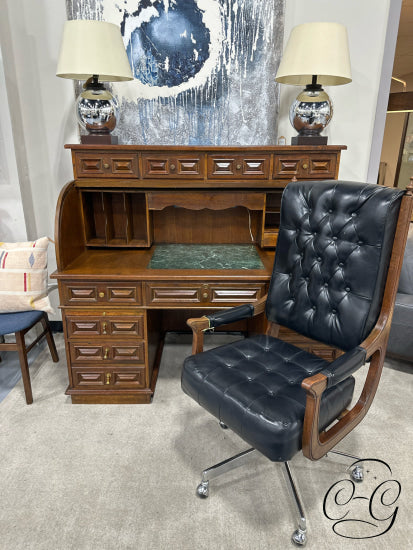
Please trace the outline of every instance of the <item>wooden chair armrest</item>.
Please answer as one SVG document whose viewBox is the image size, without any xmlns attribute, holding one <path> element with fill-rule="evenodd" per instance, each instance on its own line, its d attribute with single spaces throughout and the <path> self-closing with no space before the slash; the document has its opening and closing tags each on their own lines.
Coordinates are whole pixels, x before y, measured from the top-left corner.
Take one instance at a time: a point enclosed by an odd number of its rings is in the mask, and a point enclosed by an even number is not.
<svg viewBox="0 0 413 550">
<path fill-rule="evenodd" d="M 192 349 L 192 354 L 203 352 L 204 332 L 210 328 L 210 322 L 207 316 L 203 316 L 199 318 L 191 318 L 187 320 L 187 324 L 191 329 L 193 334 Z"/>
<path fill-rule="evenodd" d="M 379 345 L 377 349 L 372 353 L 369 368 L 363 389 L 357 402 L 351 410 L 344 412 L 338 421 L 326 430 L 320 431 L 319 426 L 320 408 L 322 395 L 328 385 L 328 377 L 320 373 L 303 380 L 302 387 L 306 391 L 307 395 L 303 431 L 302 449 L 305 456 L 313 461 L 321 458 L 334 447 L 352 430 L 358 425 L 367 413 L 375 396 L 383 367 L 385 352 L 385 346 Z M 382 342 L 381 338 L 377 339 Z"/>
</svg>

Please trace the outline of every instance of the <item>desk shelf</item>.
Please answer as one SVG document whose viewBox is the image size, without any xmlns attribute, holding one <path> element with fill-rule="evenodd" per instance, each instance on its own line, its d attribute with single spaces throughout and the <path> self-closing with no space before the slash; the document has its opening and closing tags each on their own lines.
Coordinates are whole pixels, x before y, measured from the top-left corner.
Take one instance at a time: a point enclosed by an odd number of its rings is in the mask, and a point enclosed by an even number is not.
<svg viewBox="0 0 413 550">
<path fill-rule="evenodd" d="M 94 191 L 81 191 L 83 212 L 83 220 L 86 246 L 99 247 L 105 246 L 110 247 L 150 247 L 152 242 L 150 220 L 147 207 L 146 194 L 133 191 Z"/>
<path fill-rule="evenodd" d="M 276 245 L 278 237 L 278 230 L 280 222 L 280 213 L 281 205 L 282 189 L 278 189 L 266 193 L 266 199 L 263 217 L 263 228 L 261 244 L 262 247 L 270 248 L 274 248 Z"/>
</svg>

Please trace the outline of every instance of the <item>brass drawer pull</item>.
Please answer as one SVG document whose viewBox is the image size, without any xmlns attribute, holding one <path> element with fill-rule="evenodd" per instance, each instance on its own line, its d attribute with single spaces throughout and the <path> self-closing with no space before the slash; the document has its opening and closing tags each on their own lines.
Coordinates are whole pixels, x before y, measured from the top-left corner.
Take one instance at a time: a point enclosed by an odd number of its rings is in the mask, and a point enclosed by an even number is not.
<svg viewBox="0 0 413 550">
<path fill-rule="evenodd" d="M 109 352 L 109 348 L 105 348 L 104 355 L 103 359 L 105 360 L 108 359 Z"/>
<path fill-rule="evenodd" d="M 99 292 L 99 298 L 104 298 L 105 297 L 105 293 L 103 292 Z"/>
<path fill-rule="evenodd" d="M 237 164 L 236 167 L 239 171 L 242 167 L 242 165 L 241 164 Z"/>
<path fill-rule="evenodd" d="M 201 288 L 201 297 L 203 300 L 207 300 L 209 297 L 210 290 L 208 285 L 207 284 L 203 284 Z"/>
<path fill-rule="evenodd" d="M 170 167 L 170 168 L 173 172 L 176 168 L 175 164 L 171 164 Z"/>
<path fill-rule="evenodd" d="M 107 334 L 107 324 L 105 321 L 102 326 L 102 332 L 103 334 Z"/>
<path fill-rule="evenodd" d="M 105 169 L 109 169 L 110 165 L 108 163 L 104 163 L 103 166 Z"/>
<path fill-rule="evenodd" d="M 302 165 L 303 169 L 307 169 L 308 168 L 308 164 L 306 163 L 305 163 Z"/>
<path fill-rule="evenodd" d="M 106 373 L 106 379 L 105 384 L 108 385 L 110 384 L 111 380 L 111 373 Z"/>
</svg>

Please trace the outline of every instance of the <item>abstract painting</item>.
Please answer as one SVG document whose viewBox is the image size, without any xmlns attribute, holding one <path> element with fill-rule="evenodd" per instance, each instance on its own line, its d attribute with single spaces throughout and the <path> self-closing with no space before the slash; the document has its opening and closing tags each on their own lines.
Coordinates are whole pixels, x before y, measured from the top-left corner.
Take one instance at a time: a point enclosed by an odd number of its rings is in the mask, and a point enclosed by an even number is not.
<svg viewBox="0 0 413 550">
<path fill-rule="evenodd" d="M 180 145 L 263 145 L 276 143 L 279 88 L 274 79 L 282 52 L 284 14 L 284 0 L 67 0 L 67 19 L 97 19 L 115 23 L 120 27 L 135 81 L 111 84 L 120 104 L 120 118 L 115 132 L 121 143 Z"/>
</svg>

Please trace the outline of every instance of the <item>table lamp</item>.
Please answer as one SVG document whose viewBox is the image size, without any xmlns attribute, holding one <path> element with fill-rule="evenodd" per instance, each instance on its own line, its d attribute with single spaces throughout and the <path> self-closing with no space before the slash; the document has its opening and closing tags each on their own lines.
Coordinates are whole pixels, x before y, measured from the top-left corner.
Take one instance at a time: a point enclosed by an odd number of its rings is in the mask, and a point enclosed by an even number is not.
<svg viewBox="0 0 413 550">
<path fill-rule="evenodd" d="M 333 111 L 332 102 L 322 86 L 331 86 L 345 84 L 352 81 L 349 54 L 347 32 L 346 28 L 339 23 L 323 22 L 301 24 L 293 28 L 283 55 L 275 80 L 279 83 L 305 86 L 305 88 L 297 97 L 290 109 L 289 116 L 291 124 L 299 133 L 291 139 L 291 145 L 325 145 L 328 137 L 319 135 L 331 120 Z"/>
<path fill-rule="evenodd" d="M 81 143 L 113 144 L 118 142 L 116 137 L 109 134 L 115 128 L 118 115 L 118 104 L 115 97 L 105 88 L 102 82 L 109 82 L 133 80 L 133 77 L 119 27 L 113 23 L 91 20 L 72 20 L 65 23 L 57 70 L 56 75 L 60 77 L 86 81 L 76 103 L 76 111 L 79 124 L 90 133 L 81 137 Z"/>
</svg>

